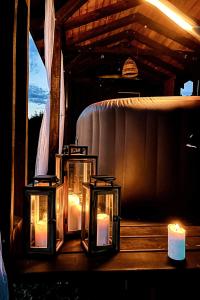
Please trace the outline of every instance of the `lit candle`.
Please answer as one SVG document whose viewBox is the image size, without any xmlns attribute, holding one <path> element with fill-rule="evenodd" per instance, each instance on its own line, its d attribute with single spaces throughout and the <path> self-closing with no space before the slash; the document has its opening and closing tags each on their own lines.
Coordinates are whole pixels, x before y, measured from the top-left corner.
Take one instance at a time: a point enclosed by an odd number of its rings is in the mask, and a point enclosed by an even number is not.
<svg viewBox="0 0 200 300">
<path fill-rule="evenodd" d="M 98 214 L 97 215 L 97 246 L 109 245 L 109 225 L 110 221 L 109 219 L 109 215 L 104 213 L 100 213 Z"/>
<path fill-rule="evenodd" d="M 47 246 L 47 221 L 44 221 L 42 220 L 35 223 L 35 247 L 41 247 L 46 248 Z"/>
<path fill-rule="evenodd" d="M 68 197 L 68 230 L 70 231 L 74 231 L 81 230 L 81 206 L 79 197 L 75 194 L 69 194 Z"/>
<path fill-rule="evenodd" d="M 184 260 L 185 258 L 185 229 L 184 229 L 177 224 L 169 224 L 168 227 L 168 255 L 171 259 L 178 260 Z"/>
</svg>

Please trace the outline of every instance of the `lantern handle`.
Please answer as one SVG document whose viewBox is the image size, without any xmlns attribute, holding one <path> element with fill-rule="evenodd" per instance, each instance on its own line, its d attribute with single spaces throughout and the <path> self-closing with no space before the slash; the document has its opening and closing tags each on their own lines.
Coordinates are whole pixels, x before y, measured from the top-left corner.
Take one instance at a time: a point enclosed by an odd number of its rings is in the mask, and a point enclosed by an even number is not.
<svg viewBox="0 0 200 300">
<path fill-rule="evenodd" d="M 49 186 L 52 186 L 52 183 L 56 183 L 60 181 L 59 180 L 56 175 L 38 175 L 33 177 L 33 181 L 32 183 L 34 187 L 36 181 L 38 182 L 49 183 Z"/>
<path fill-rule="evenodd" d="M 95 179 L 94 183 L 96 187 L 97 182 L 100 181 L 104 181 L 106 183 L 110 183 L 113 187 L 113 182 L 116 178 L 114 176 L 104 175 L 92 175 L 90 178 L 90 184 L 92 181 L 92 179 Z"/>
</svg>

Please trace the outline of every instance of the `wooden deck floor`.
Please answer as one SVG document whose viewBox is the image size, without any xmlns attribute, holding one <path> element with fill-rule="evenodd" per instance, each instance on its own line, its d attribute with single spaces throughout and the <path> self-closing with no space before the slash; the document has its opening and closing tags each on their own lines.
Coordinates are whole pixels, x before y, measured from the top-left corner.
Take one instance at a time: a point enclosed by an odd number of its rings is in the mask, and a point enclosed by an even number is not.
<svg viewBox="0 0 200 300">
<path fill-rule="evenodd" d="M 130 276 L 139 278 L 140 275 L 149 277 L 150 273 L 159 280 L 160 273 L 174 275 L 178 272 L 185 278 L 186 274 L 200 271 L 200 226 L 186 226 L 186 261 L 181 264 L 175 264 L 167 257 L 167 224 L 155 223 L 145 223 L 125 221 L 121 222 L 120 235 L 120 252 L 111 256 L 102 256 L 88 257 L 83 250 L 78 239 L 66 241 L 58 255 L 52 258 L 44 259 L 30 259 L 24 258 L 17 261 L 15 276 L 44 276 L 45 274 L 49 276 L 60 275 L 64 276 L 68 275 L 72 276 L 85 273 L 85 276 L 98 276 L 103 274 L 104 278 L 112 272 L 112 276 L 122 276 L 127 278 Z"/>
</svg>

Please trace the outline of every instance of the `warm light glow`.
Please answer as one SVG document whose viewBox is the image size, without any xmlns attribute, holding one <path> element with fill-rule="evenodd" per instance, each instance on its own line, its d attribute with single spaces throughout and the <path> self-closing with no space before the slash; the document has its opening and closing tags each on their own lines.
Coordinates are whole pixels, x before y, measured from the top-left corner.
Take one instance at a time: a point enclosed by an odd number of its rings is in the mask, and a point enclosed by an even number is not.
<svg viewBox="0 0 200 300">
<path fill-rule="evenodd" d="M 76 231 L 81 229 L 81 212 L 82 208 L 81 205 L 80 200 L 77 194 L 69 194 L 68 197 L 68 230 L 71 231 Z"/>
<path fill-rule="evenodd" d="M 68 196 L 69 202 L 73 203 L 74 204 L 79 205 L 80 204 L 80 200 L 78 196 L 79 195 L 73 194 L 69 194 Z"/>
<path fill-rule="evenodd" d="M 179 224 L 175 224 L 175 230 L 178 231 L 180 227 Z"/>
<path fill-rule="evenodd" d="M 146 0 L 146 2 L 148 2 L 155 6 L 166 15 L 173 21 L 182 28 L 186 30 L 187 31 L 192 31 L 193 27 L 193 25 L 187 22 L 179 13 L 175 12 L 176 11 L 168 6 L 171 6 L 169 2 L 169 5 L 163 3 L 163 1 L 157 0 Z"/>
<path fill-rule="evenodd" d="M 102 213 L 98 213 L 97 216 L 97 246 L 101 246 L 108 245 L 109 243 L 109 231 L 110 219 L 108 214 Z"/>
<path fill-rule="evenodd" d="M 98 214 L 97 215 L 97 219 L 100 220 L 108 220 L 109 218 L 110 217 L 106 214 L 104 213 L 100 213 Z"/>
<path fill-rule="evenodd" d="M 147 0 L 145 1 L 155 6 L 156 7 L 167 16 L 174 22 L 183 29 L 187 31 L 189 33 L 199 41 L 200 41 L 199 28 L 195 22 L 190 18 L 185 15 L 172 4 L 169 1 L 165 0 Z"/>
<path fill-rule="evenodd" d="M 176 223 L 177 224 L 169 224 L 168 229 L 169 227 L 171 231 L 175 233 L 185 234 L 183 233 L 185 233 L 185 229 L 183 229 L 180 225 Z"/>
</svg>

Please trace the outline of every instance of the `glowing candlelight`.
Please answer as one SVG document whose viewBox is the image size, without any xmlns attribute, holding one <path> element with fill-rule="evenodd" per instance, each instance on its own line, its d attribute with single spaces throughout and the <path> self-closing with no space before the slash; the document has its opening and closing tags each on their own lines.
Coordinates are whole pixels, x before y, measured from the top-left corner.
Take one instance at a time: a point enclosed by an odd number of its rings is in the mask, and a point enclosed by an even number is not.
<svg viewBox="0 0 200 300">
<path fill-rule="evenodd" d="M 35 225 L 35 247 L 47 248 L 47 220 L 43 220 L 36 222 Z"/>
<path fill-rule="evenodd" d="M 74 231 L 81 230 L 81 207 L 80 200 L 78 196 L 79 195 L 73 194 L 69 194 L 68 197 L 68 230 L 70 231 Z"/>
<path fill-rule="evenodd" d="M 168 227 L 168 255 L 171 259 L 178 260 L 184 260 L 185 258 L 185 229 L 184 229 L 178 224 L 169 224 Z"/>
<path fill-rule="evenodd" d="M 110 222 L 109 215 L 104 213 L 101 213 L 97 214 L 97 246 L 109 245 L 109 226 Z"/>
</svg>

